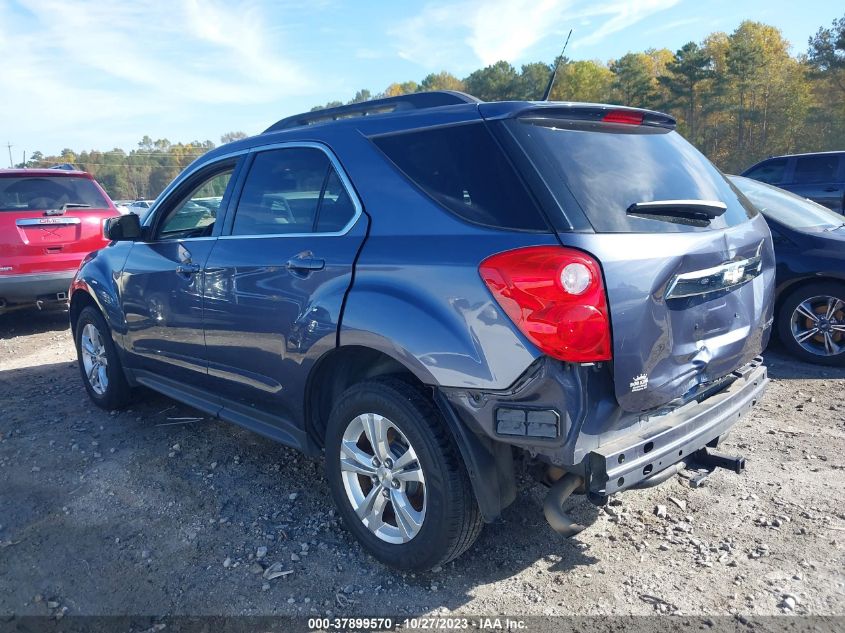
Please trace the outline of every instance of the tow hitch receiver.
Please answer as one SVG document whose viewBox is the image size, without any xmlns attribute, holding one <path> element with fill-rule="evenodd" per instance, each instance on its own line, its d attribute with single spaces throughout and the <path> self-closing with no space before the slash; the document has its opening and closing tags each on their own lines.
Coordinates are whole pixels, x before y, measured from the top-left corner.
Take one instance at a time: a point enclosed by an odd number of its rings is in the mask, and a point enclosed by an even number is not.
<svg viewBox="0 0 845 633">
<path fill-rule="evenodd" d="M 723 468 L 741 474 L 745 468 L 746 461 L 744 457 L 740 456 L 730 456 L 703 448 L 691 455 L 687 468 L 699 468 L 699 472 L 690 479 L 690 487 L 697 488 L 704 484 L 705 480 L 718 468 Z"/>
<path fill-rule="evenodd" d="M 746 461 L 744 457 L 727 455 L 713 451 L 708 451 L 706 447 L 692 454 L 692 461 L 706 468 L 722 468 L 730 470 L 740 475 L 745 468 Z"/>
</svg>

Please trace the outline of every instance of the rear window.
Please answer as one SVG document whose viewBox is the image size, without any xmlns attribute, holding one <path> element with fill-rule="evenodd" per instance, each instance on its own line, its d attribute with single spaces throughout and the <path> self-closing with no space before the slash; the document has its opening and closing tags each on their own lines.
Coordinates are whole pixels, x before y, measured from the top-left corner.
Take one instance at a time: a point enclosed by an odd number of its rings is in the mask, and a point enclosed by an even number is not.
<svg viewBox="0 0 845 633">
<path fill-rule="evenodd" d="M 23 177 L 0 177 L 0 211 L 43 210 L 60 208 L 65 205 L 81 209 L 89 208 L 108 209 L 109 204 L 94 183 L 89 178 L 65 176 L 60 177 L 40 176 L 27 176 Z"/>
<path fill-rule="evenodd" d="M 597 232 L 630 232 L 655 233 L 701 231 L 724 228 L 745 222 L 756 214 L 754 208 L 740 198 L 725 178 L 701 153 L 674 131 L 648 126 L 590 125 L 589 130 L 581 123 L 554 119 L 521 118 L 506 123 L 531 158 L 564 211 L 574 203 L 579 206 Z M 659 219 L 629 214 L 628 210 L 636 203 L 663 201 L 714 201 L 724 203 L 727 208 L 723 214 L 703 224 L 668 212 Z"/>
<path fill-rule="evenodd" d="M 797 157 L 796 160 L 793 181 L 798 184 L 806 184 L 835 182 L 839 165 L 839 159 L 838 155 L 818 155 L 816 156 L 809 156 Z"/>
<path fill-rule="evenodd" d="M 549 231 L 548 227 L 534 201 L 483 122 L 388 135 L 373 138 L 373 142 L 407 177 L 444 207 L 468 222 L 499 228 L 538 231 Z"/>
</svg>

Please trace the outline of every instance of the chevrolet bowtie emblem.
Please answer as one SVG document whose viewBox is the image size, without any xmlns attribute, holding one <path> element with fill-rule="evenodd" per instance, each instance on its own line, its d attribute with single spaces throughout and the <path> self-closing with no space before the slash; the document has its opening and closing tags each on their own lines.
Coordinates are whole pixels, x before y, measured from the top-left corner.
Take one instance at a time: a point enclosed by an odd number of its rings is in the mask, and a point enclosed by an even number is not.
<svg viewBox="0 0 845 633">
<path fill-rule="evenodd" d="M 723 274 L 723 280 L 728 285 L 736 284 L 742 281 L 745 273 L 745 264 L 736 264 L 725 270 Z"/>
</svg>

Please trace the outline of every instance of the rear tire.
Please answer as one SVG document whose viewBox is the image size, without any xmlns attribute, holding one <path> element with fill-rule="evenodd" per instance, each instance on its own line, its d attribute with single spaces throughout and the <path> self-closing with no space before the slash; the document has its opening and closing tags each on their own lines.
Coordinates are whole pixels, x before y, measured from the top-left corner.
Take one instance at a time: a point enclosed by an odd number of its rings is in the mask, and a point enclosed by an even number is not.
<svg viewBox="0 0 845 633">
<path fill-rule="evenodd" d="M 784 345 L 791 354 L 808 363 L 841 366 L 845 365 L 845 284 L 834 282 L 819 282 L 803 286 L 793 291 L 783 300 L 778 315 L 778 334 Z"/>
<path fill-rule="evenodd" d="M 107 410 L 119 409 L 127 405 L 131 398 L 131 389 L 126 379 L 109 327 L 99 311 L 92 306 L 87 306 L 80 313 L 74 329 L 78 362 L 84 386 L 89 396 L 96 405 Z"/>
<path fill-rule="evenodd" d="M 398 569 L 423 571 L 445 563 L 459 556 L 472 545 L 480 533 L 482 522 L 469 478 L 450 431 L 429 398 L 416 387 L 398 378 L 388 377 L 356 384 L 343 393 L 335 405 L 329 419 L 326 440 L 326 470 L 334 501 L 346 526 L 370 554 L 385 564 Z M 368 440 L 375 437 L 375 446 Z"/>
</svg>

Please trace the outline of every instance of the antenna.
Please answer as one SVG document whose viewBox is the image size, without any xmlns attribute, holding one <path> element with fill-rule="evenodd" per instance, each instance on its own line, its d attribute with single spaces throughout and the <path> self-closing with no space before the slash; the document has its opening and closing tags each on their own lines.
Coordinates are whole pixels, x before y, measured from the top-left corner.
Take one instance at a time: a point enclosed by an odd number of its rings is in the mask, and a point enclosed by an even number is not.
<svg viewBox="0 0 845 633">
<path fill-rule="evenodd" d="M 563 59 L 564 54 L 572 33 L 572 29 L 570 29 L 563 48 L 560 55 L 556 61 L 546 88 L 541 101 L 548 101 L 549 99 L 560 63 Z"/>
</svg>

